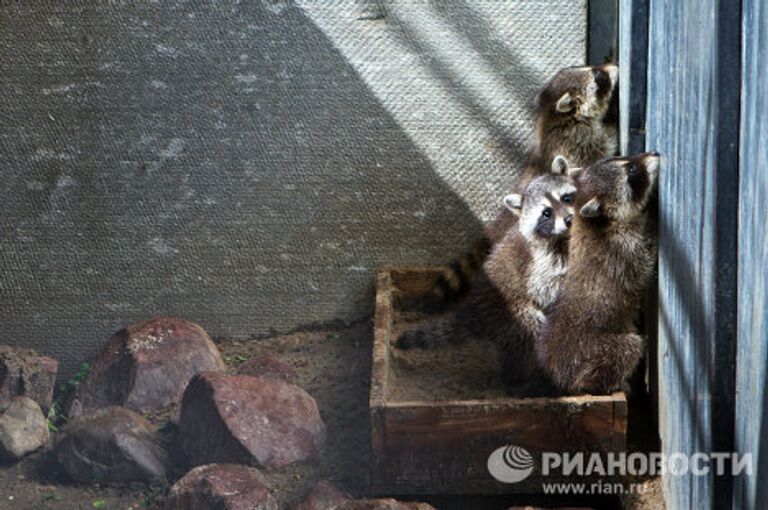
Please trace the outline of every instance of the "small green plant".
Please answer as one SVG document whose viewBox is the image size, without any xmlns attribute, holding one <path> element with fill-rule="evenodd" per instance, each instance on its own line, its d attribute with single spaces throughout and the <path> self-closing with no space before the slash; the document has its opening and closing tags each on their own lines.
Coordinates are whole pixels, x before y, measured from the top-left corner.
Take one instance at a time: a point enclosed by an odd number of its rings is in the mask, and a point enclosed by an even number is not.
<svg viewBox="0 0 768 510">
<path fill-rule="evenodd" d="M 61 501 L 63 497 L 59 494 L 54 492 L 50 492 L 43 495 L 43 500 L 46 501 Z"/>
<path fill-rule="evenodd" d="M 246 356 L 242 355 L 237 355 L 235 359 L 236 359 L 237 362 L 242 363 L 248 360 L 248 359 Z"/>
<path fill-rule="evenodd" d="M 98 499 L 92 502 L 92 507 L 95 508 L 101 508 L 105 506 L 106 504 L 106 502 L 102 499 Z"/>
<path fill-rule="evenodd" d="M 90 363 L 82 363 L 76 373 L 67 381 L 59 386 L 59 393 L 52 403 L 48 411 L 47 418 L 48 429 L 53 432 L 58 432 L 58 425 L 67 421 L 67 417 L 62 412 L 62 406 L 85 378 L 88 374 L 91 368 Z"/>
<path fill-rule="evenodd" d="M 47 425 L 50 432 L 58 432 L 59 430 L 55 423 L 59 421 L 58 418 L 59 416 L 58 405 L 55 400 L 51 405 L 48 411 L 46 418 Z"/>
</svg>

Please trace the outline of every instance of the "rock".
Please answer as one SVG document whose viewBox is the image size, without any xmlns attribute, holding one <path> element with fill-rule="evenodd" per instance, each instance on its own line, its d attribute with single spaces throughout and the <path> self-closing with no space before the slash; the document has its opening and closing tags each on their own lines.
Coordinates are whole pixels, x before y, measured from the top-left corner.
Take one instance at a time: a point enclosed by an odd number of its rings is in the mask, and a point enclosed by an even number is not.
<svg viewBox="0 0 768 510">
<path fill-rule="evenodd" d="M 202 327 L 191 322 L 172 318 L 154 318 L 147 321 L 132 325 L 118 332 L 112 337 L 93 363 L 89 373 L 78 387 L 68 407 L 71 416 L 93 409 L 116 405 L 124 406 L 142 413 L 156 410 L 179 402 L 190 379 L 199 372 L 225 370 L 225 365 L 218 350 Z"/>
<path fill-rule="evenodd" d="M 256 468 L 231 464 L 210 464 L 193 468 L 171 488 L 164 506 L 165 510 L 212 509 L 220 510 L 277 510 L 278 506 L 276 501 L 270 494 L 263 476 Z"/>
<path fill-rule="evenodd" d="M 411 502 L 405 503 L 389 498 L 383 499 L 358 500 L 342 503 L 326 510 L 437 510 L 433 507 L 425 503 Z"/>
<path fill-rule="evenodd" d="M 235 371 L 236 375 L 245 375 L 257 377 L 263 377 L 282 380 L 288 382 L 294 383 L 296 379 L 296 374 L 293 368 L 281 361 L 271 354 L 263 354 L 244 362 L 237 367 Z"/>
<path fill-rule="evenodd" d="M 0 460 L 11 461 L 17 460 L 47 443 L 50 438 L 50 434 L 46 420 L 40 407 L 34 400 L 26 396 L 18 396 L 0 401 Z"/>
<path fill-rule="evenodd" d="M 62 435 L 54 447 L 54 454 L 66 473 L 74 480 L 85 482 L 103 481 L 110 482 L 145 481 L 164 478 L 169 466 L 168 455 L 153 430 L 149 422 L 129 409 L 114 406 L 97 410 L 72 421 L 62 430 Z"/>
<path fill-rule="evenodd" d="M 299 500 L 294 501 L 288 504 L 285 510 L 330 510 L 341 504 L 350 500 L 348 496 L 337 489 L 327 481 L 321 481 L 316 484 Z"/>
<path fill-rule="evenodd" d="M 44 411 L 51 406 L 58 369 L 58 361 L 52 358 L 41 355 L 30 349 L 0 345 L 0 399 L 23 395 L 33 399 Z"/>
<path fill-rule="evenodd" d="M 204 373 L 193 378 L 183 396 L 179 425 L 181 444 L 193 465 L 222 462 L 249 464 L 255 462 L 265 468 L 276 468 L 315 457 L 319 452 L 325 440 L 325 427 L 314 399 L 301 388 L 283 381 L 258 377 L 217 373 Z"/>
</svg>

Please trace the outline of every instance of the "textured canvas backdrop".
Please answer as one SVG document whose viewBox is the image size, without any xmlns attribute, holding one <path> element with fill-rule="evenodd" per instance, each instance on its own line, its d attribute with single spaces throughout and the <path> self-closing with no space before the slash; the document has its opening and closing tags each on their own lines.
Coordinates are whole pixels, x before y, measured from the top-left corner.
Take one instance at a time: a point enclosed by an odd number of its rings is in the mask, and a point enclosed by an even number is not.
<svg viewBox="0 0 768 510">
<path fill-rule="evenodd" d="M 0 2 L 0 145 L 2 152 L 0 250 L 0 343 L 24 344 L 61 359 L 64 375 L 93 355 L 109 334 L 123 325 L 154 314 L 169 314 L 197 320 L 215 337 L 248 338 L 334 320 L 351 321 L 365 316 L 372 309 L 372 273 L 381 264 L 438 264 L 461 252 L 476 235 L 517 171 L 531 133 L 532 97 L 556 69 L 585 61 L 586 1 L 299 1 L 295 2 L 97 1 Z"/>
</svg>

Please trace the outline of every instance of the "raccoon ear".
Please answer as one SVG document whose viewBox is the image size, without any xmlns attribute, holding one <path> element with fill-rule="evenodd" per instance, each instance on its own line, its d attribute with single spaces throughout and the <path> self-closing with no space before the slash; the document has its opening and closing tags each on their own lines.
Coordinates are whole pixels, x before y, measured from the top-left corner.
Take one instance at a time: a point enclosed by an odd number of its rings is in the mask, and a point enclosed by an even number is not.
<svg viewBox="0 0 768 510">
<path fill-rule="evenodd" d="M 599 212 L 600 204 L 597 198 L 592 198 L 580 209 L 579 214 L 583 217 L 591 218 L 599 216 Z"/>
<path fill-rule="evenodd" d="M 503 200 L 504 204 L 512 213 L 516 215 L 520 215 L 522 207 L 522 195 L 515 193 L 511 193 L 513 194 L 506 195 Z"/>
<path fill-rule="evenodd" d="M 569 169 L 569 164 L 565 157 L 561 156 L 562 155 L 557 155 L 553 160 L 551 169 L 553 174 L 560 175 L 566 175 Z"/>
<path fill-rule="evenodd" d="M 555 107 L 557 112 L 565 113 L 571 111 L 573 108 L 572 102 L 573 102 L 572 98 L 569 92 L 564 93 L 558 100 Z"/>
<path fill-rule="evenodd" d="M 582 171 L 582 168 L 578 167 L 574 167 L 576 168 L 569 168 L 567 173 L 568 177 L 572 180 L 574 180 L 578 178 Z"/>
</svg>

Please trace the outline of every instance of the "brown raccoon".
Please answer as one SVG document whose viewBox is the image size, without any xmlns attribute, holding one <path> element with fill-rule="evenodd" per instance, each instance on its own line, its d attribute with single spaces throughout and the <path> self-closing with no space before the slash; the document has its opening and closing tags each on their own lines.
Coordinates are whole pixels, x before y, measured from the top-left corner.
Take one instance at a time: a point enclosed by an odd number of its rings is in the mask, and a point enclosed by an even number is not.
<svg viewBox="0 0 768 510">
<path fill-rule="evenodd" d="M 601 66 L 565 68 L 559 71 L 545 86 L 536 99 L 538 111 L 534 147 L 528 158 L 524 170 L 513 185 L 511 192 L 521 192 L 534 177 L 547 173 L 555 155 L 563 155 L 573 166 L 584 166 L 601 158 L 615 155 L 617 148 L 617 121 L 616 117 L 618 66 L 609 64 Z M 442 273 L 435 287 L 426 296 L 439 302 L 456 300 L 467 292 L 493 245 L 501 239 L 516 221 L 516 216 L 505 208 L 484 228 L 484 235 L 469 252 L 441 269 Z"/>
<path fill-rule="evenodd" d="M 569 244 L 569 269 L 556 300 L 548 310 L 545 324 L 535 346 L 537 361 L 560 391 L 568 393 L 605 393 L 618 389 L 640 360 L 643 350 L 643 338 L 637 334 L 634 323 L 646 287 L 653 272 L 657 250 L 655 228 L 648 205 L 658 172 L 659 156 L 655 152 L 624 158 L 605 159 L 582 169 L 571 169 L 570 174 L 577 189 L 575 205 L 577 211 Z"/>
<path fill-rule="evenodd" d="M 423 347 L 434 348 L 448 342 L 461 342 L 472 336 L 490 339 L 505 352 L 504 378 L 508 384 L 514 385 L 531 379 L 534 366 L 533 343 L 544 318 L 543 310 L 553 301 L 566 270 L 568 241 L 568 231 L 573 218 L 572 202 L 575 188 L 564 175 L 568 165 L 563 158 L 557 157 L 552 164 L 552 174 L 536 177 L 529 184 L 522 195 L 515 193 L 506 196 L 504 202 L 511 211 L 519 217 L 517 228 L 511 229 L 496 246 L 484 265 L 483 275 L 476 283 L 465 300 L 453 311 L 428 324 L 410 329 L 399 337 L 397 344 L 400 348 Z"/>
</svg>

